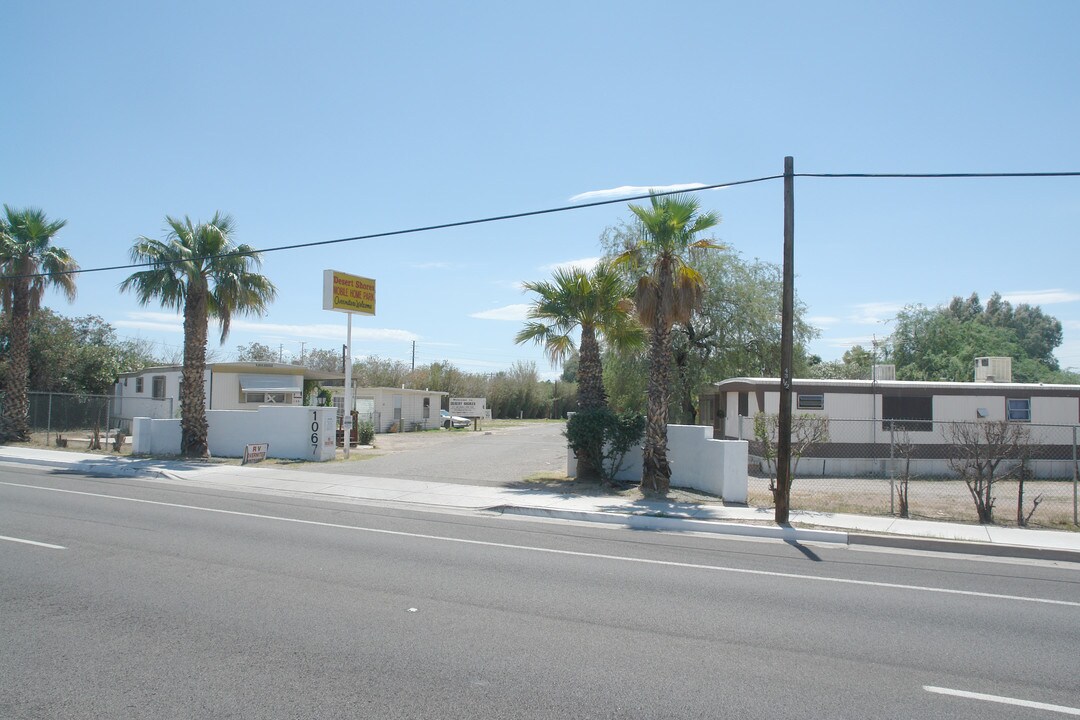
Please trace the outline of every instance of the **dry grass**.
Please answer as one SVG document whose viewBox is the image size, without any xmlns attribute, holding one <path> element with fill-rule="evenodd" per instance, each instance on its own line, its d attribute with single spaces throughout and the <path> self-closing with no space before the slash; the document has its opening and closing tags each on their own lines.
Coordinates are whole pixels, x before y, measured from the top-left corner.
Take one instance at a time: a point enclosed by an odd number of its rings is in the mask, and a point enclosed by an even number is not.
<svg viewBox="0 0 1080 720">
<path fill-rule="evenodd" d="M 898 502 L 890 504 L 890 484 L 887 478 L 799 478 L 793 482 L 791 501 L 792 509 L 870 515 L 896 515 L 899 510 Z M 974 504 L 966 485 L 961 479 L 912 479 L 909 488 L 910 518 L 970 523 L 978 523 Z M 1073 524 L 1073 486 L 1071 481 L 1051 481 L 1039 480 L 1025 482 L 1025 516 L 1031 509 L 1034 498 L 1041 496 L 1041 501 L 1029 521 L 1029 527 L 1048 529 L 1078 531 L 1080 527 Z M 1013 480 L 998 480 L 994 486 L 994 523 L 1005 526 L 1016 526 L 1017 481 Z M 768 488 L 769 478 L 752 476 L 749 485 L 749 505 L 768 506 L 772 504 L 772 495 Z"/>
</svg>

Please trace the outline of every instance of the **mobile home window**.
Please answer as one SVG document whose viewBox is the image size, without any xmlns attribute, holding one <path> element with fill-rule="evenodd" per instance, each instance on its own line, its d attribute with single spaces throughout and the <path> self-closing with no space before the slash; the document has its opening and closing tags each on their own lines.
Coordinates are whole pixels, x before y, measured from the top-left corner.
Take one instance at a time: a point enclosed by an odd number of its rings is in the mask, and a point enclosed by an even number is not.
<svg viewBox="0 0 1080 720">
<path fill-rule="evenodd" d="M 161 375 L 152 377 L 152 397 L 155 399 L 165 399 L 165 386 L 166 380 L 165 376 L 159 376 Z"/>
<path fill-rule="evenodd" d="M 427 420 L 430 416 L 430 397 L 424 397 L 423 400 L 422 417 Z"/>
<path fill-rule="evenodd" d="M 932 407 L 933 407 L 932 397 L 888 396 L 882 396 L 882 429 L 887 431 L 891 429 L 914 431 L 933 431 L 933 426 Z"/>
<path fill-rule="evenodd" d="M 245 394 L 245 403 L 275 404 L 284 404 L 286 401 L 286 393 L 262 392 L 250 392 Z"/>
<path fill-rule="evenodd" d="M 136 377 L 135 393 L 144 393 L 144 377 Z"/>
<path fill-rule="evenodd" d="M 819 410 L 823 409 L 824 403 L 824 398 L 823 394 L 799 394 L 797 398 L 797 408 L 807 410 Z"/>
<path fill-rule="evenodd" d="M 1007 419 L 1011 421 L 1030 422 L 1031 418 L 1031 402 L 1028 397 L 1023 399 L 1007 399 Z"/>
<path fill-rule="evenodd" d="M 740 392 L 738 395 L 738 414 L 744 417 L 748 417 L 748 393 L 744 392 Z"/>
</svg>

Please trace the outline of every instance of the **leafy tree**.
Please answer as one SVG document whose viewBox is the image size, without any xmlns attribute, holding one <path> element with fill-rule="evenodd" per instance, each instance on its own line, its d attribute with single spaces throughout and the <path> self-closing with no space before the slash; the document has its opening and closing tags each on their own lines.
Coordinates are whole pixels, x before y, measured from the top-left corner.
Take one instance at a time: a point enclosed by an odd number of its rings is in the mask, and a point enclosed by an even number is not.
<svg viewBox="0 0 1080 720">
<path fill-rule="evenodd" d="M 181 451 L 185 457 L 207 457 L 208 453 L 204 379 L 209 317 L 220 321 L 222 345 L 227 337 L 233 315 L 261 314 L 275 297 L 276 289 L 266 277 L 250 270 L 261 263 L 259 254 L 253 247 L 233 241 L 235 226 L 231 217 L 218 212 L 207 222 L 193 223 L 187 216 L 182 220 L 166 216 L 169 231 L 164 241 L 141 236 L 137 239 L 130 252 L 133 263 L 151 263 L 151 269 L 134 273 L 121 284 L 121 289 L 134 291 L 143 306 L 156 299 L 164 306 L 183 310 L 185 343 L 180 397 L 182 438 Z"/>
<path fill-rule="evenodd" d="M 630 346 L 642 343 L 643 335 L 640 327 L 629 314 L 628 289 L 622 279 L 605 261 L 590 272 L 577 268 L 555 270 L 552 281 L 525 282 L 523 287 L 539 296 L 530 307 L 527 316 L 530 320 L 514 339 L 516 343 L 536 342 L 543 345 L 553 364 L 565 361 L 578 351 L 578 405 L 583 410 L 606 406 L 606 394 L 603 383 L 600 342 L 605 340 L 618 346 Z M 573 336 L 576 330 L 580 333 L 579 347 L 575 345 Z"/>
<path fill-rule="evenodd" d="M 867 380 L 872 378 L 873 366 L 875 362 L 875 354 L 859 345 L 855 345 L 845 352 L 840 361 L 820 362 L 808 365 L 807 372 L 807 377 L 818 379 L 856 379 Z"/>
<path fill-rule="evenodd" d="M 30 318 L 29 374 L 28 387 L 33 391 L 84 394 L 111 394 L 117 377 L 120 373 L 159 364 L 147 343 L 136 341 L 119 341 L 112 326 L 97 316 L 91 315 L 72 319 L 60 315 L 47 308 L 42 308 Z M 5 332 L 0 332 L 0 350 L 5 358 L 9 356 L 10 336 Z M 0 369 L 6 373 L 6 363 L 0 363 Z"/>
<path fill-rule="evenodd" d="M 628 205 L 639 223 L 641 232 L 637 241 L 616 259 L 617 263 L 636 269 L 638 277 L 634 296 L 635 308 L 638 318 L 649 333 L 649 378 L 647 419 L 643 458 L 642 490 L 651 493 L 666 493 L 670 486 L 671 469 L 667 457 L 667 422 L 671 380 L 672 350 L 671 333 L 673 325 L 687 321 L 700 306 L 706 280 L 693 264 L 698 251 L 721 247 L 711 240 L 696 237 L 719 223 L 719 216 L 710 212 L 700 212 L 700 205 L 694 197 L 678 195 L 661 197 L 652 195 L 650 207 Z"/>
<path fill-rule="evenodd" d="M 776 309 L 782 304 L 782 269 L 777 265 L 756 260 L 747 261 L 735 250 L 724 248 L 698 258 L 695 266 L 706 280 L 701 309 L 673 328 L 673 352 L 675 375 L 674 395 L 678 400 L 670 416 L 680 422 L 697 423 L 697 397 L 701 387 L 709 382 L 739 376 L 779 377 L 781 319 Z M 805 346 L 817 331 L 804 321 L 805 305 L 796 301 L 794 333 L 796 364 L 805 364 Z"/>
<path fill-rule="evenodd" d="M 276 362 L 279 354 L 275 352 L 268 346 L 258 342 L 252 342 L 247 345 L 238 346 L 237 351 L 237 360 L 243 362 Z"/>
<path fill-rule="evenodd" d="M 0 221 L 0 305 L 3 309 L 10 339 L 4 386 L 3 414 L 0 418 L 0 442 L 29 440 L 28 407 L 28 384 L 30 341 L 29 325 L 31 316 L 38 311 L 45 289 L 52 286 L 72 301 L 77 290 L 73 273 L 79 267 L 67 250 L 53 245 L 54 236 L 67 224 L 65 220 L 49 220 L 42 210 L 35 208 L 14 209 L 4 205 L 4 216 Z"/>
<path fill-rule="evenodd" d="M 1019 357 L 1022 352 L 1014 333 L 1006 328 L 993 326 L 977 321 L 962 321 L 949 312 L 940 308 L 932 309 L 921 306 L 908 306 L 897 315 L 895 330 L 890 338 L 891 349 L 890 358 L 896 366 L 898 379 L 964 382 L 973 380 L 973 358 L 981 356 L 1000 356 Z"/>
<path fill-rule="evenodd" d="M 560 378 L 563 382 L 572 383 L 577 383 L 580 360 L 579 354 L 576 351 L 571 353 L 569 357 L 562 362 L 562 371 Z"/>
<path fill-rule="evenodd" d="M 1023 303 L 1013 306 L 995 292 L 984 307 L 975 293 L 966 298 L 954 297 L 948 305 L 930 308 L 920 305 L 908 306 L 898 314 L 894 331 L 889 339 L 890 359 L 897 367 L 897 378 L 909 380 L 946 380 L 960 382 L 973 380 L 972 362 L 975 357 L 1000 356 L 1013 358 L 1013 379 L 1019 382 L 1076 382 L 1080 377 L 1061 371 L 1053 352 L 1062 343 L 1062 325 L 1057 319 L 1044 313 L 1041 308 Z"/>
<path fill-rule="evenodd" d="M 408 384 L 408 379 L 410 372 L 409 364 L 403 361 L 383 358 L 373 355 L 354 361 L 352 375 L 353 379 L 361 387 L 400 387 Z"/>
<path fill-rule="evenodd" d="M 343 356 L 340 350 L 324 349 L 312 349 L 305 354 L 303 358 L 297 358 L 292 360 L 292 364 L 299 365 L 315 370 L 319 370 L 329 372 L 344 372 L 342 362 Z"/>
</svg>

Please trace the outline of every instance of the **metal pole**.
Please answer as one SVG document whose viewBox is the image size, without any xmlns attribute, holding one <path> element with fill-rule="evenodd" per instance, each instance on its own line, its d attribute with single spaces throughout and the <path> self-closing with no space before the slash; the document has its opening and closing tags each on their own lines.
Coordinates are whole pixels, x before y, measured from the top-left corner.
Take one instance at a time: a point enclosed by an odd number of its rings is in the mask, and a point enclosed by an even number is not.
<svg viewBox="0 0 1080 720">
<path fill-rule="evenodd" d="M 347 314 L 347 339 L 345 365 L 345 403 L 343 420 L 344 440 L 343 444 L 344 450 L 344 458 L 348 459 L 350 455 L 352 424 L 352 406 L 353 402 L 351 346 L 352 326 L 352 312 Z"/>
<path fill-rule="evenodd" d="M 892 424 L 890 424 L 890 514 L 895 514 L 895 430 Z"/>
<path fill-rule="evenodd" d="M 1073 466 L 1074 471 L 1073 476 L 1073 519 L 1074 525 L 1080 525 L 1080 520 L 1078 520 L 1078 479 L 1080 479 L 1080 470 L 1077 463 L 1077 428 L 1075 425 L 1072 430 L 1073 434 L 1072 452 Z"/>
<path fill-rule="evenodd" d="M 794 276 L 794 185 L 793 156 L 787 156 L 784 160 L 784 207 L 783 284 L 779 414 L 778 422 L 777 469 L 777 494 L 775 506 L 775 522 L 786 524 L 789 520 L 789 508 L 791 479 L 790 475 L 792 415 L 791 399 L 792 391 Z"/>
<path fill-rule="evenodd" d="M 53 395 L 50 392 L 48 396 L 47 413 L 47 422 L 46 445 L 48 445 L 50 439 L 51 431 L 51 421 L 52 399 Z M 1074 443 L 1074 449 L 1075 447 L 1075 441 Z"/>
</svg>

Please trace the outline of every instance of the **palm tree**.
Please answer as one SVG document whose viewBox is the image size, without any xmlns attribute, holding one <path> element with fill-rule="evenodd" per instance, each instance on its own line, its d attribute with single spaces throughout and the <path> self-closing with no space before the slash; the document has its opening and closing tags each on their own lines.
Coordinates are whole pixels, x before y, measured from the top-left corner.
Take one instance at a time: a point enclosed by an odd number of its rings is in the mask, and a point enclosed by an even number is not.
<svg viewBox="0 0 1080 720">
<path fill-rule="evenodd" d="M 535 292 L 539 296 L 530 307 L 527 316 L 530 320 L 514 339 L 519 344 L 531 341 L 543 344 L 550 360 L 554 363 L 565 361 L 576 350 L 572 334 L 580 329 L 578 380 L 578 407 L 583 410 L 606 407 L 606 393 L 604 389 L 600 347 L 601 339 L 622 347 L 640 344 L 643 338 L 642 330 L 629 314 L 628 287 L 608 263 L 600 262 L 591 273 L 580 268 L 556 269 L 551 282 L 541 281 L 523 283 L 524 290 Z"/>
<path fill-rule="evenodd" d="M 649 372 L 646 432 L 643 453 L 642 490 L 649 493 L 666 493 L 670 485 L 671 470 L 667 457 L 667 424 L 672 356 L 671 331 L 674 324 L 687 321 L 700 306 L 705 285 L 703 276 L 690 264 L 695 250 L 723 247 L 707 239 L 697 240 L 694 236 L 720 223 L 720 217 L 713 212 L 701 213 L 698 201 L 690 196 L 677 195 L 660 197 L 653 194 L 650 207 L 628 205 L 637 219 L 641 235 L 637 242 L 615 259 L 615 264 L 627 266 L 639 273 L 634 299 L 636 314 L 649 333 Z"/>
<path fill-rule="evenodd" d="M 249 246 L 233 243 L 234 220 L 218 211 L 208 223 L 194 223 L 187 217 L 181 220 L 165 216 L 169 231 L 164 241 L 140 236 L 130 250 L 132 262 L 150 264 L 150 269 L 133 273 L 120 286 L 122 290 L 133 290 L 142 306 L 157 298 L 163 306 L 183 310 L 185 342 L 180 396 L 182 437 L 181 452 L 185 457 L 208 457 L 208 448 L 204 382 L 209 317 L 217 318 L 221 326 L 221 342 L 225 343 L 233 315 L 261 315 L 276 296 L 276 287 L 265 277 L 248 269 L 261 264 L 259 253 Z"/>
<path fill-rule="evenodd" d="M 46 288 L 51 286 L 60 291 L 71 301 L 77 295 L 73 272 L 79 269 L 67 250 L 52 245 L 53 238 L 66 224 L 66 220 L 50 221 L 42 210 L 35 208 L 14 209 L 4 205 L 4 217 L 0 219 L 0 294 L 3 310 L 10 324 L 10 356 L 4 382 L 3 416 L 0 420 L 0 441 L 29 441 L 28 408 L 29 338 L 30 316 L 38 310 Z"/>
</svg>

